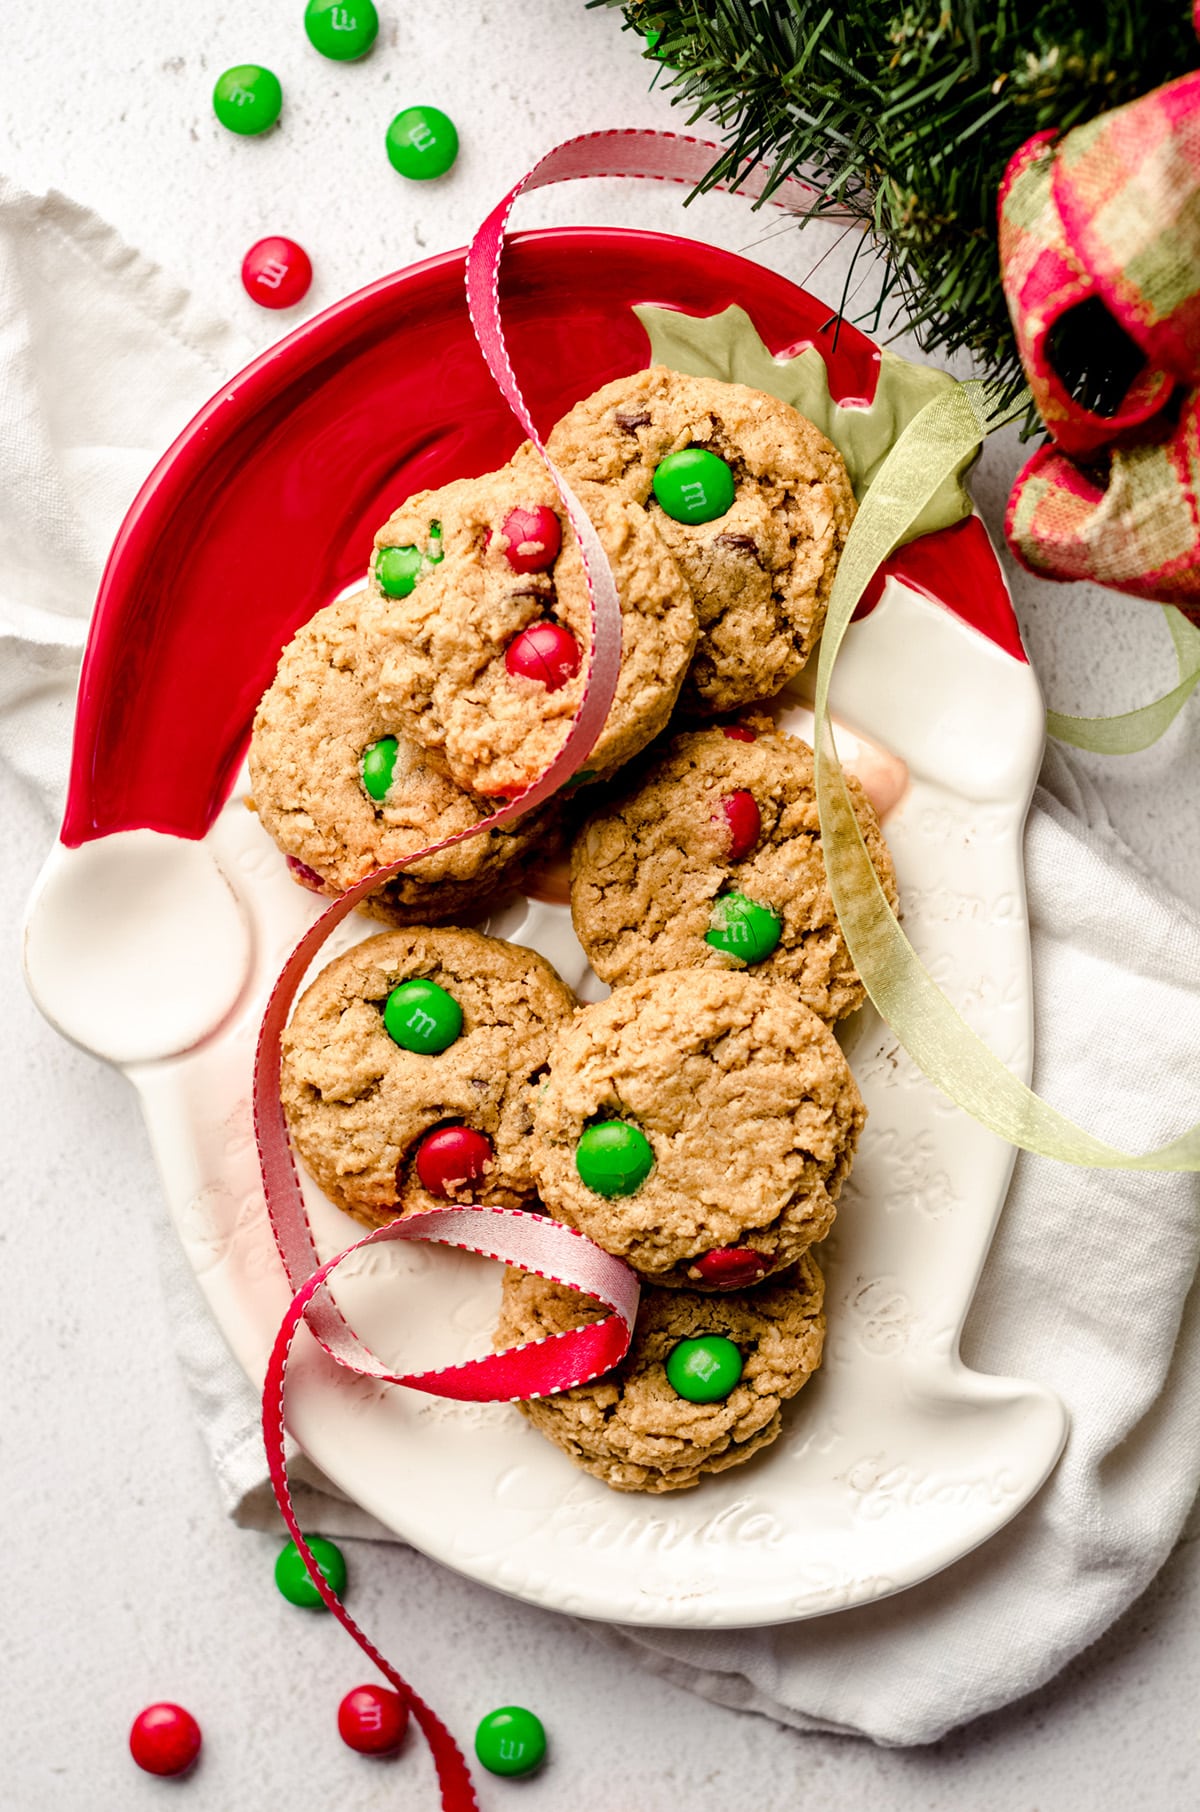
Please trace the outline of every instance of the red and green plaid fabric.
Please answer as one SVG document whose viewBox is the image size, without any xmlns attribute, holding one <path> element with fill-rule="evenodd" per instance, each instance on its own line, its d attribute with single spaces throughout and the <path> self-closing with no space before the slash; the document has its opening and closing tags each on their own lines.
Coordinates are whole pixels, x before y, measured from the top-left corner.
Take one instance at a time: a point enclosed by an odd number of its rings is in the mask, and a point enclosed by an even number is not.
<svg viewBox="0 0 1200 1812">
<path fill-rule="evenodd" d="M 1000 255 L 1004 283 L 1023 364 L 1053 444 L 1037 452 L 1017 478 L 1005 528 L 1016 556 L 1031 570 L 1052 578 L 1089 579 L 1144 597 L 1173 603 L 1200 621 L 1200 449 L 1196 389 L 1200 384 L 1200 73 L 1195 73 L 1077 128 L 1054 146 L 1046 133 L 1027 141 L 1010 162 L 999 197 Z M 1094 415 L 1072 399 L 1051 367 L 1047 337 L 1067 310 L 1094 297 L 1101 301 L 1147 358 L 1115 415 Z"/>
</svg>

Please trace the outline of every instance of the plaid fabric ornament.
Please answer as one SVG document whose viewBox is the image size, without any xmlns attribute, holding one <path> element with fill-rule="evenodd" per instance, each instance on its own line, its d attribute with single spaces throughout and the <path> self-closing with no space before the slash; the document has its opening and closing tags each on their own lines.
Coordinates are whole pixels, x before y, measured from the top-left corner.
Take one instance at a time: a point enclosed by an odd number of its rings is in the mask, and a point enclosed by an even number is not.
<svg viewBox="0 0 1200 1812">
<path fill-rule="evenodd" d="M 1200 71 L 1080 126 L 1055 143 L 1050 133 L 1025 142 L 1009 163 L 999 195 L 999 240 L 1002 277 L 1022 361 L 1052 443 L 1035 453 L 1016 480 L 1006 518 L 1006 533 L 1016 557 L 1033 572 L 1057 579 L 1085 579 L 1176 606 L 1200 620 Z"/>
</svg>

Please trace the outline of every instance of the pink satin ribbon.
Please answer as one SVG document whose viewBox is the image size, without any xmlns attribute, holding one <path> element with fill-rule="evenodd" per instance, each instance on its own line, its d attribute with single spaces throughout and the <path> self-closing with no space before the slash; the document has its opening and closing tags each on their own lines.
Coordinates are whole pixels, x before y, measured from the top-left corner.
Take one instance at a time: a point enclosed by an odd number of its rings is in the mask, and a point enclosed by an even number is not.
<svg viewBox="0 0 1200 1812">
<path fill-rule="evenodd" d="M 323 1265 L 318 1258 L 280 1102 L 281 1036 L 302 979 L 331 932 L 365 896 L 415 862 L 527 812 L 551 797 L 583 765 L 609 714 L 619 679 L 622 613 L 612 572 L 592 523 L 545 449 L 511 367 L 500 319 L 499 270 L 508 216 L 520 194 L 582 176 L 638 177 L 696 185 L 721 149 L 700 139 L 645 130 L 598 132 L 567 141 L 546 155 L 487 218 L 471 243 L 466 260 L 467 300 L 474 332 L 493 377 L 547 467 L 580 542 L 589 593 L 591 644 L 580 706 L 559 754 L 529 789 L 477 824 L 370 874 L 334 902 L 300 939 L 275 983 L 262 1020 L 254 1067 L 254 1121 L 268 1216 L 284 1269 L 295 1294 L 274 1343 L 263 1390 L 263 1430 L 271 1481 L 284 1522 L 324 1603 L 408 1704 L 434 1755 L 444 1812 L 478 1812 L 465 1758 L 447 1729 L 367 1637 L 328 1586 L 297 1522 L 288 1484 L 284 1445 L 286 1365 L 301 1320 L 339 1367 L 387 1383 L 472 1402 L 522 1400 L 570 1388 L 610 1370 L 627 1352 L 638 1301 L 638 1282 L 629 1268 L 568 1227 L 537 1214 L 490 1206 L 450 1207 L 407 1216 L 369 1234 Z M 402 1240 L 426 1241 L 460 1247 L 555 1280 L 600 1300 L 610 1312 L 597 1323 L 438 1371 L 401 1374 L 391 1372 L 348 1326 L 331 1292 L 330 1281 L 344 1259 L 368 1246 Z M 770 190 L 773 204 L 808 210 L 814 192 L 792 177 Z M 766 173 L 754 170 L 731 192 L 762 198 L 770 182 Z"/>
</svg>

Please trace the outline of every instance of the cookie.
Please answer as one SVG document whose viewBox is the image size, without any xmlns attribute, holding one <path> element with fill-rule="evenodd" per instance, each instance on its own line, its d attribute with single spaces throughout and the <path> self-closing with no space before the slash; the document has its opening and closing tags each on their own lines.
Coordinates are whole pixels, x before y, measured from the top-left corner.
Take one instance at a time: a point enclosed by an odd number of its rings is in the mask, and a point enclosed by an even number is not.
<svg viewBox="0 0 1200 1812">
<path fill-rule="evenodd" d="M 702 1476 L 735 1466 L 775 1440 L 782 1427 L 782 1404 L 797 1394 L 820 1364 L 824 1336 L 823 1279 L 810 1254 L 793 1269 L 759 1289 L 716 1296 L 685 1290 L 644 1289 L 629 1351 L 620 1365 L 597 1380 L 521 1405 L 533 1425 L 586 1471 L 617 1490 L 659 1493 L 694 1486 Z M 496 1347 L 543 1338 L 599 1319 L 607 1312 L 595 1300 L 537 1276 L 509 1270 L 505 1275 Z M 667 1362 L 680 1341 L 713 1334 L 733 1342 L 742 1356 L 742 1377 L 724 1400 L 697 1404 L 678 1395 L 667 1378 Z"/>
<path fill-rule="evenodd" d="M 748 1284 L 790 1263 L 827 1232 L 866 1115 L 847 1063 L 829 1030 L 788 984 L 723 970 L 687 969 L 644 978 L 577 1012 L 553 1041 L 547 1081 L 536 1096 L 533 1165 L 542 1199 L 549 1210 L 658 1285 L 713 1288 Z"/>
<path fill-rule="evenodd" d="M 283 1035 L 281 1097 L 293 1144 L 308 1171 L 333 1202 L 370 1227 L 449 1199 L 523 1206 L 533 1197 L 531 1093 L 542 1079 L 552 1035 L 571 1014 L 575 998 L 545 959 L 530 950 L 467 930 L 418 928 L 377 935 L 355 946 L 325 968 L 302 996 Z"/>
<path fill-rule="evenodd" d="M 252 801 L 264 826 L 306 883 L 334 895 L 411 851 L 469 828 L 494 811 L 494 804 L 464 790 L 431 766 L 421 746 L 402 730 L 377 696 L 373 663 L 359 624 L 362 593 L 321 610 L 284 649 L 276 676 L 256 712 L 249 755 Z M 363 910 L 396 924 L 425 924 L 479 909 L 490 894 L 518 879 L 524 859 L 542 853 L 554 833 L 556 809 L 548 807 L 432 856 L 401 873 L 365 902 Z M 371 792 L 364 774 L 364 754 L 375 748 L 375 758 Z"/>
<path fill-rule="evenodd" d="M 577 540 L 541 462 L 525 449 L 508 467 L 477 479 L 462 480 L 407 500 L 377 535 L 369 602 L 363 614 L 378 650 L 380 698 L 457 784 L 491 798 L 515 796 L 536 779 L 559 751 L 581 700 L 591 637 L 588 589 Z M 608 773 L 643 748 L 666 724 L 696 643 L 696 615 L 689 588 L 646 514 L 611 491 L 591 490 L 582 498 L 612 565 L 622 605 L 622 663 L 614 704 L 585 765 L 594 773 Z"/>
<path fill-rule="evenodd" d="M 706 714 L 727 711 L 779 691 L 806 663 L 822 627 L 838 558 L 856 508 L 842 456 L 811 423 L 782 401 L 748 387 L 651 366 L 604 386 L 558 421 L 548 441 L 549 452 L 571 481 L 597 483 L 645 507 L 694 591 L 700 626 L 700 643 L 680 702 Z M 717 459 L 691 474 L 679 457 L 693 449 Z M 680 521 L 668 509 L 700 518 Z"/>
<path fill-rule="evenodd" d="M 614 987 L 663 970 L 689 968 L 740 970 L 793 983 L 808 1006 L 830 1023 L 861 1006 L 865 994 L 838 925 L 824 867 L 811 749 L 791 734 L 736 727 L 733 736 L 716 727 L 683 733 L 586 822 L 571 847 L 571 896 L 574 927 L 596 973 Z M 893 910 L 898 902 L 893 867 L 873 808 L 857 779 L 847 780 L 864 841 Z"/>
</svg>

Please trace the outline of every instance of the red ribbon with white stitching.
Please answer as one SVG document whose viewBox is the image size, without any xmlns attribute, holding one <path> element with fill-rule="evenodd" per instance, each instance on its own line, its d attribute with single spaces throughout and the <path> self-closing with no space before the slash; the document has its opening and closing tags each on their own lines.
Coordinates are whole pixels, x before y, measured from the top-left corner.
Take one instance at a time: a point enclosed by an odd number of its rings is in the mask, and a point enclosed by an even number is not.
<svg viewBox="0 0 1200 1812">
<path fill-rule="evenodd" d="M 468 830 L 428 846 L 364 878 L 335 902 L 307 931 L 287 960 L 266 1006 L 254 1063 L 254 1123 L 271 1228 L 294 1295 L 271 1352 L 263 1393 L 263 1429 L 271 1480 L 285 1524 L 324 1603 L 408 1704 L 434 1755 L 444 1812 L 478 1812 L 466 1761 L 450 1733 L 363 1632 L 326 1582 L 297 1522 L 288 1484 L 284 1447 L 286 1366 L 301 1320 L 338 1365 L 363 1376 L 451 1398 L 479 1401 L 522 1400 L 566 1389 L 610 1370 L 627 1351 L 638 1300 L 638 1281 L 627 1267 L 566 1226 L 536 1214 L 492 1207 L 450 1207 L 407 1216 L 365 1236 L 324 1265 L 319 1261 L 289 1143 L 280 1100 L 281 1036 L 296 994 L 313 959 L 337 924 L 371 892 L 415 862 L 525 813 L 551 797 L 581 767 L 607 719 L 617 688 L 621 646 L 621 608 L 609 563 L 582 506 L 546 452 L 511 367 L 500 318 L 499 269 L 508 215 L 521 193 L 581 176 L 640 177 L 695 186 L 720 153 L 719 146 L 680 135 L 633 129 L 589 134 L 567 141 L 546 155 L 487 218 L 470 245 L 466 263 L 467 300 L 474 332 L 493 377 L 548 469 L 580 542 L 590 599 L 591 642 L 581 705 L 555 761 L 526 791 Z M 345 1322 L 329 1286 L 340 1263 L 365 1247 L 400 1240 L 428 1241 L 463 1248 L 556 1280 L 603 1302 L 609 1315 L 584 1327 L 442 1370 L 399 1375 L 389 1370 Z M 772 187 L 766 173 L 754 169 L 732 191 L 807 212 L 814 192 L 792 177 Z"/>
</svg>

